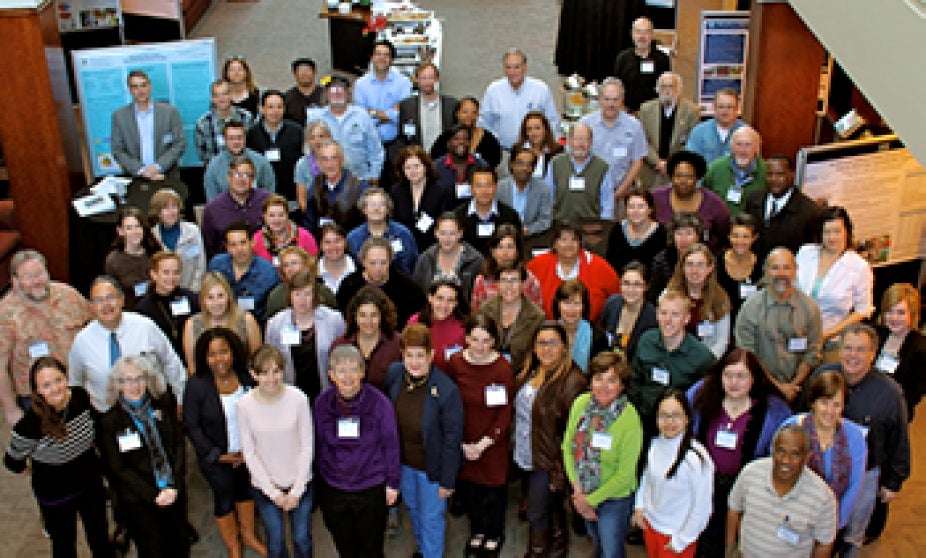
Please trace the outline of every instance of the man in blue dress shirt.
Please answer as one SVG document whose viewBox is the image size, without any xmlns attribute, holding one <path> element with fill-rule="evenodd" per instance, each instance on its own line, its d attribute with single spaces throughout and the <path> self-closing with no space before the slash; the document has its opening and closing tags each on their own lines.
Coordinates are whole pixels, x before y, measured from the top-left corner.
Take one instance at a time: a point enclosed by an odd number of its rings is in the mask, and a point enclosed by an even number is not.
<svg viewBox="0 0 926 558">
<path fill-rule="evenodd" d="M 270 291 L 280 283 L 279 275 L 271 263 L 262 258 L 254 256 L 249 226 L 243 222 L 234 222 L 225 229 L 225 240 L 227 252 L 216 256 L 211 260 L 208 267 L 209 271 L 217 271 L 227 279 L 237 299 L 240 310 L 250 311 L 262 325 L 265 320 L 266 300 Z"/>
</svg>

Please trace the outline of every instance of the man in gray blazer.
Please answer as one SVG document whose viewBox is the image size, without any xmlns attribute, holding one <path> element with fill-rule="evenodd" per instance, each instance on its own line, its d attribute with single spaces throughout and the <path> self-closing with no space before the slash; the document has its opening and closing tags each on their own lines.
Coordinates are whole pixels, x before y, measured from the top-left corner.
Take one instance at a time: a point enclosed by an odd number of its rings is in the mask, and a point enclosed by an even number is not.
<svg viewBox="0 0 926 558">
<path fill-rule="evenodd" d="M 398 148 L 410 145 L 421 145 L 426 151 L 430 151 L 434 141 L 453 126 L 456 98 L 438 93 L 437 86 L 439 78 L 439 71 L 433 63 L 428 62 L 421 65 L 416 69 L 415 76 L 420 93 L 408 97 L 399 103 L 399 125 L 396 154 L 389 154 L 393 157 L 398 154 Z"/>
<path fill-rule="evenodd" d="M 690 133 L 700 120 L 700 108 L 694 102 L 681 97 L 682 89 L 682 77 L 674 72 L 665 72 L 658 78 L 657 85 L 659 97 L 643 103 L 640 108 L 638 118 L 644 129 L 648 145 L 648 150 L 640 176 L 641 181 L 645 187 L 652 189 L 669 183 L 669 178 L 666 173 L 666 162 L 673 154 L 684 149 Z"/>
<path fill-rule="evenodd" d="M 186 141 L 178 110 L 166 103 L 156 102 L 151 99 L 151 82 L 147 74 L 141 70 L 132 70 L 127 79 L 129 90 L 133 98 L 132 103 L 115 111 L 112 117 L 111 140 L 113 156 L 126 172 L 133 176 L 140 176 L 152 180 L 163 180 L 168 173 L 174 178 L 179 178 L 177 165 L 186 148 Z"/>
<path fill-rule="evenodd" d="M 496 193 L 495 199 L 515 209 L 521 219 L 525 237 L 542 234 L 550 228 L 552 217 L 552 195 L 549 187 L 541 178 L 533 176 L 533 170 L 536 164 L 536 156 L 530 149 L 514 146 L 511 151 L 509 167 L 511 175 L 499 181 Z"/>
</svg>

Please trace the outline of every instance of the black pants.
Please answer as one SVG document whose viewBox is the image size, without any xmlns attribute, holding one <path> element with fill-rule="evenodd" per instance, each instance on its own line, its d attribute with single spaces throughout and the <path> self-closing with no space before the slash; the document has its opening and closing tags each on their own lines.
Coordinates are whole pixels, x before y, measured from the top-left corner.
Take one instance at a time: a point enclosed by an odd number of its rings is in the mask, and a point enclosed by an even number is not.
<svg viewBox="0 0 926 558">
<path fill-rule="evenodd" d="M 201 469 L 213 493 L 214 505 L 214 516 L 221 517 L 227 515 L 233 511 L 235 502 L 252 501 L 250 477 L 245 464 L 235 467 L 226 463 L 218 463 L 211 467 Z"/>
<path fill-rule="evenodd" d="M 507 485 L 497 486 L 488 486 L 480 484 L 462 481 L 458 481 L 455 494 L 462 494 L 470 523 L 471 534 L 482 534 L 489 539 L 500 539 L 505 532 L 505 514 L 507 502 Z"/>
<path fill-rule="evenodd" d="M 38 504 L 46 527 L 52 542 L 52 557 L 57 558 L 76 558 L 76 530 L 77 516 L 80 516 L 87 542 L 94 557 L 107 557 L 112 555 L 109 539 L 106 513 L 105 492 L 102 483 L 88 488 L 74 498 L 55 505 Z"/>
<path fill-rule="evenodd" d="M 178 558 L 188 557 L 190 552 L 190 542 L 188 534 L 188 524 L 186 514 L 186 502 L 182 492 L 172 505 L 162 508 L 153 503 L 127 502 L 120 503 L 121 515 L 131 538 L 135 543 L 139 558 L 161 558 L 165 557 Z"/>
<path fill-rule="evenodd" d="M 366 489 L 355 491 L 347 491 L 338 489 L 319 481 L 317 485 L 320 505 L 324 522 L 332 536 L 336 548 L 341 558 L 381 558 L 385 555 L 383 549 L 387 510 L 384 485 L 379 485 Z"/>
</svg>

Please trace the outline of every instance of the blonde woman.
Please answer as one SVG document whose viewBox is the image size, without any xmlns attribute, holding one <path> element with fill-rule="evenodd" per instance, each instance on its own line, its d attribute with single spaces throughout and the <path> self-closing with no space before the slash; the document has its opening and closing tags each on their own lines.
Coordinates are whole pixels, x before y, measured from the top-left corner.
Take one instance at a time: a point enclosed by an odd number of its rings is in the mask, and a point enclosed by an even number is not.
<svg viewBox="0 0 926 558">
<path fill-rule="evenodd" d="M 192 316 L 185 324 L 183 336 L 183 349 L 189 375 L 195 374 L 195 348 L 196 342 L 203 332 L 214 327 L 225 327 L 235 332 L 241 340 L 247 354 L 249 355 L 262 344 L 261 332 L 256 320 L 251 313 L 240 309 L 230 286 L 224 277 L 219 272 L 208 272 L 203 278 L 199 299 L 202 311 Z"/>
</svg>

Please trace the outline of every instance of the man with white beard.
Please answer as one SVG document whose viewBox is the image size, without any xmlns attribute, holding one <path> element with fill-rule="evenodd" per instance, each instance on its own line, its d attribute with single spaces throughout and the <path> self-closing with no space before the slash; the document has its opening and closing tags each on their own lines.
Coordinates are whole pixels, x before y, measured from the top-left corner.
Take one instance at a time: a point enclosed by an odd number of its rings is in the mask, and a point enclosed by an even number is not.
<svg viewBox="0 0 926 558">
<path fill-rule="evenodd" d="M 643 185 L 650 189 L 670 183 L 666 171 L 667 160 L 674 154 L 684 149 L 691 132 L 700 121 L 700 108 L 693 102 L 681 96 L 683 85 L 681 76 L 673 72 L 665 72 L 658 78 L 657 85 L 658 97 L 642 104 L 637 116 L 644 129 L 648 146 L 648 150 L 640 176 Z"/>
<path fill-rule="evenodd" d="M 763 190 L 766 186 L 766 177 L 767 169 L 766 162 L 759 155 L 761 144 L 761 138 L 757 131 L 750 126 L 743 126 L 733 133 L 731 139 L 731 154 L 717 159 L 709 164 L 707 172 L 702 180 L 702 187 L 709 188 L 720 196 L 726 202 L 732 216 L 744 211 L 746 198 L 754 192 Z"/>
<path fill-rule="evenodd" d="M 769 253 L 764 268 L 766 288 L 750 295 L 741 308 L 736 321 L 735 334 L 736 346 L 753 351 L 764 366 L 769 380 L 792 402 L 800 392 L 802 384 L 816 366 L 820 363 L 821 333 L 822 329 L 820 311 L 816 301 L 795 287 L 796 267 L 794 255 L 787 248 L 776 248 Z"/>
</svg>

